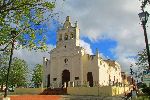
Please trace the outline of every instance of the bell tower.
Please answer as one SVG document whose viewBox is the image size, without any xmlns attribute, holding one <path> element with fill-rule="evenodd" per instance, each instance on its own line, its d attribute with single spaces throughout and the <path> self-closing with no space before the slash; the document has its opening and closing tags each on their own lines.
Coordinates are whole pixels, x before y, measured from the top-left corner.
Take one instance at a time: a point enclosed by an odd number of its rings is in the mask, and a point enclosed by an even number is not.
<svg viewBox="0 0 150 100">
<path fill-rule="evenodd" d="M 67 16 L 62 28 L 58 30 L 57 35 L 57 47 L 65 46 L 69 45 L 67 46 L 79 46 L 79 31 L 78 24 L 79 23 L 75 22 L 74 26 L 71 25 L 70 18 L 71 17 Z"/>
</svg>

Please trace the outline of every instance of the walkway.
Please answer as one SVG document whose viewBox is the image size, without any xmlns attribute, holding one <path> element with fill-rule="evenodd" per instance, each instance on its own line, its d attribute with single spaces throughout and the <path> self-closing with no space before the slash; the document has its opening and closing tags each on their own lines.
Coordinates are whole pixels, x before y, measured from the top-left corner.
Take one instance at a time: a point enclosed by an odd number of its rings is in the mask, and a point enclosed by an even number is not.
<svg viewBox="0 0 150 100">
<path fill-rule="evenodd" d="M 94 96 L 77 96 L 63 95 L 20 95 L 16 96 L 10 96 L 11 100 L 122 100 L 122 98 L 120 97 L 108 97 Z"/>
</svg>

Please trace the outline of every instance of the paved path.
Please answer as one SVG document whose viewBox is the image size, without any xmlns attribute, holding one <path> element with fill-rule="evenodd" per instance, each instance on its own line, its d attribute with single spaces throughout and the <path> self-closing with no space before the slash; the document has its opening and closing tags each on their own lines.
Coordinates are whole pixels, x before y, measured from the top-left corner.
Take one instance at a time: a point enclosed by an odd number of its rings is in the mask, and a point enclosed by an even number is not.
<svg viewBox="0 0 150 100">
<path fill-rule="evenodd" d="M 48 95 L 20 95 L 16 96 L 10 96 L 10 100 L 60 100 L 61 98 L 61 96 L 57 95 L 50 95 L 52 96 Z"/>
<path fill-rule="evenodd" d="M 114 97 L 109 97 L 95 96 L 78 96 L 64 95 L 19 95 L 17 96 L 10 96 L 11 100 L 122 100 L 122 98 L 120 97 L 116 97 L 118 96 Z"/>
<path fill-rule="evenodd" d="M 95 96 L 73 96 L 67 95 L 63 95 L 61 99 L 62 100 L 122 100 L 122 98 L 118 96 L 114 97 L 109 97 Z"/>
</svg>

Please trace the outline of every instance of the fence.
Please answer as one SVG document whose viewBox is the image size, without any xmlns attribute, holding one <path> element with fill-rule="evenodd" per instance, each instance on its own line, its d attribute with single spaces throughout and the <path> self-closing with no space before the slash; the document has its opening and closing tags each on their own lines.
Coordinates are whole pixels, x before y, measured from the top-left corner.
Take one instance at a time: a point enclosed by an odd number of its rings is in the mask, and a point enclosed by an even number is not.
<svg viewBox="0 0 150 100">
<path fill-rule="evenodd" d="M 90 87 L 89 80 L 87 81 L 69 81 L 68 83 L 64 82 L 63 86 L 66 87 Z M 97 82 L 99 81 L 94 81 L 92 82 L 93 86 L 90 86 L 92 87 L 96 87 L 100 86 L 98 87 L 105 86 L 109 86 L 107 85 L 112 86 L 120 86 L 118 87 L 128 86 L 119 82 L 114 82 L 112 81 L 106 84 L 105 82 L 105 84 L 101 83 Z M 57 88 L 62 87 L 62 83 L 60 82 L 54 81 L 56 82 L 52 82 L 51 85 L 53 88 Z"/>
</svg>

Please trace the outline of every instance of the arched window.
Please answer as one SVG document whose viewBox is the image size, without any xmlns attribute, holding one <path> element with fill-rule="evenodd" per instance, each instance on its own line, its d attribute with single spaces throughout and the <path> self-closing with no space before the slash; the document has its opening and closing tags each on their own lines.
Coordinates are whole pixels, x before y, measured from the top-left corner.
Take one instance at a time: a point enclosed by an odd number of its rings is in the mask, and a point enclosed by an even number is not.
<svg viewBox="0 0 150 100">
<path fill-rule="evenodd" d="M 68 40 L 68 36 L 69 35 L 65 34 L 64 40 Z"/>
<path fill-rule="evenodd" d="M 72 32 L 70 38 L 73 39 L 74 38 L 74 34 Z"/>
<path fill-rule="evenodd" d="M 66 58 L 65 57 L 64 62 L 67 63 L 68 59 Z"/>
</svg>

